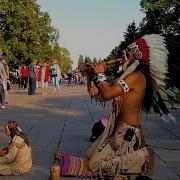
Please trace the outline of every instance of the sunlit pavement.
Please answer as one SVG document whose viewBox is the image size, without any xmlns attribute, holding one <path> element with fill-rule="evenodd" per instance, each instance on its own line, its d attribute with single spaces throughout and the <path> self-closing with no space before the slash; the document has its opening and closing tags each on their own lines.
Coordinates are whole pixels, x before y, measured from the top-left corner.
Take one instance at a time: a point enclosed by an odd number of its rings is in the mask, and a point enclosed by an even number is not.
<svg viewBox="0 0 180 180">
<path fill-rule="evenodd" d="M 50 95 L 42 95 L 39 89 L 37 94 L 32 96 L 27 95 L 27 90 L 19 89 L 15 87 L 12 89 L 8 99 L 8 103 L 5 109 L 0 110 L 0 130 L 1 146 L 6 146 L 9 140 L 2 132 L 3 124 L 8 120 L 16 120 L 19 122 L 20 126 L 28 136 L 31 142 L 33 151 L 33 164 L 32 171 L 28 174 L 17 177 L 0 177 L 0 179 L 7 180 L 45 180 L 49 178 L 49 171 L 54 159 L 53 155 L 60 143 L 59 150 L 78 156 L 83 156 L 91 143 L 88 141 L 91 134 L 91 128 L 94 122 L 98 121 L 101 116 L 109 114 L 110 104 L 107 104 L 105 108 L 93 102 L 92 104 L 87 93 L 86 86 L 74 85 L 69 86 L 65 84 L 62 85 L 60 92 L 54 92 L 50 86 Z M 160 119 L 160 117 L 154 114 L 148 115 L 143 114 L 142 119 L 142 123 L 144 130 L 147 144 L 152 145 L 155 152 L 155 173 L 152 178 L 155 180 L 176 180 L 180 179 L 180 121 L 178 117 L 180 117 L 180 109 L 176 109 L 171 113 L 178 119 L 176 124 L 170 122 L 166 123 Z M 61 179 L 83 179 L 81 178 L 72 178 L 69 177 Z"/>
</svg>

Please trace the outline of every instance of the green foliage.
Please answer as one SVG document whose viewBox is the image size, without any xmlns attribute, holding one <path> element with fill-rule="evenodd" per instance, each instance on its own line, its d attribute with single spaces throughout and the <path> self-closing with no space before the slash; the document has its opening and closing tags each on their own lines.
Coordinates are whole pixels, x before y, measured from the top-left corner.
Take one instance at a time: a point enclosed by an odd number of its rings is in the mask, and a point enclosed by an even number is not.
<svg viewBox="0 0 180 180">
<path fill-rule="evenodd" d="M 87 56 L 85 56 L 84 61 L 86 63 L 91 63 L 92 62 L 90 58 Z"/>
<path fill-rule="evenodd" d="M 127 46 L 128 45 L 134 41 L 134 40 L 139 38 L 146 34 L 154 34 L 152 33 L 161 34 L 169 33 L 176 34 L 180 34 L 180 0 L 141 0 L 140 3 L 141 6 L 141 10 L 145 13 L 145 17 L 144 17 L 139 25 L 139 27 L 136 27 L 135 21 L 128 25 L 126 30 L 124 33 L 124 41 L 121 41 L 119 45 L 114 48 L 107 57 L 106 61 L 114 59 L 121 57 L 122 52 Z M 106 73 L 109 77 L 107 82 L 112 82 L 117 76 L 118 67 L 119 65 L 117 64 L 113 64 L 115 65 L 111 65 L 106 69 Z M 86 61 L 87 63 L 87 58 L 85 61 L 82 56 L 83 61 L 82 62 Z"/>
<path fill-rule="evenodd" d="M 0 3 L 0 47 L 4 49 L 7 52 L 9 61 L 12 66 L 16 66 L 24 64 L 28 64 L 32 59 L 36 59 L 40 62 L 46 61 L 50 61 L 54 55 L 54 48 L 59 38 L 59 32 L 55 28 L 51 26 L 51 20 L 49 14 L 46 12 L 41 12 L 40 7 L 35 0 L 23 0 L 19 1 L 11 0 L 2 0 Z M 69 66 L 69 63 L 72 64 L 71 60 L 69 60 L 69 55 L 68 55 L 68 61 L 66 66 Z M 58 50 L 61 50 L 64 52 L 64 48 Z M 62 62 L 65 60 L 63 58 Z M 64 68 L 67 69 L 67 67 Z"/>
<path fill-rule="evenodd" d="M 139 34 L 138 28 L 136 28 L 136 25 L 134 20 L 132 23 L 127 26 L 126 32 L 124 32 L 124 37 L 125 41 L 121 41 L 120 44 L 113 49 L 107 58 L 107 62 L 109 60 L 120 58 L 123 50 L 131 43 L 137 38 L 138 38 Z M 115 64 L 108 66 L 108 68 L 106 69 L 106 73 L 109 77 L 108 82 L 111 82 L 117 78 L 118 76 L 117 72 L 119 68 L 119 64 Z"/>
<path fill-rule="evenodd" d="M 78 66 L 78 67 L 82 65 L 84 62 L 83 55 L 79 55 Z"/>
<path fill-rule="evenodd" d="M 147 15 L 146 16 L 141 23 L 140 26 L 142 34 L 153 33 L 167 33 L 180 34 L 180 1 L 178 0 L 141 0 L 140 4 L 143 12 Z"/>
<path fill-rule="evenodd" d="M 155 0 L 151 1 L 143 0 L 141 1 L 141 5 L 144 10 L 148 10 L 152 11 L 157 10 L 162 10 L 162 9 L 166 10 L 173 6 L 175 5 L 173 4 L 180 4 L 180 2 L 171 0 Z"/>
<path fill-rule="evenodd" d="M 94 64 L 95 63 L 99 62 L 98 61 L 96 57 L 93 59 Z"/>
<path fill-rule="evenodd" d="M 85 64 L 84 60 L 83 55 L 79 55 L 78 66 L 79 71 L 82 72 L 84 71 L 84 62 Z"/>
<path fill-rule="evenodd" d="M 180 89 L 176 95 L 176 98 L 179 104 L 180 102 Z"/>
<path fill-rule="evenodd" d="M 141 5 L 141 9 L 145 14 L 146 15 L 142 20 L 138 28 L 137 28 L 135 23 L 134 21 L 130 24 L 127 27 L 126 32 L 124 32 L 124 41 L 120 42 L 120 44 L 113 49 L 107 58 L 107 60 L 116 59 L 120 57 L 123 49 L 125 49 L 127 45 L 131 43 L 136 39 L 141 37 L 146 34 L 150 34 L 154 33 L 161 34 L 169 33 L 176 34 L 180 34 L 180 1 L 178 0 L 141 0 L 140 5 Z M 112 65 L 107 68 L 107 74 L 110 75 L 110 81 L 111 81 L 116 78 L 117 74 L 117 66 L 119 65 Z"/>
<path fill-rule="evenodd" d="M 71 60 L 69 51 L 65 48 L 59 47 L 59 46 L 56 42 L 56 44 L 52 50 L 52 59 L 57 59 L 59 65 L 60 65 L 62 72 L 67 73 L 72 70 L 72 64 L 73 62 Z"/>
<path fill-rule="evenodd" d="M 85 63 L 90 63 L 93 61 L 87 56 L 83 57 L 83 55 L 79 55 L 78 66 L 79 71 L 83 74 L 84 72 L 85 74 L 84 68 L 85 70 Z M 94 63 L 96 60 L 96 58 L 94 58 Z"/>
<path fill-rule="evenodd" d="M 126 32 L 124 32 L 124 38 L 126 43 L 128 44 L 132 43 L 135 39 L 137 39 L 138 32 L 138 28 L 136 28 L 136 25 L 134 20 L 132 23 L 127 26 Z"/>
</svg>

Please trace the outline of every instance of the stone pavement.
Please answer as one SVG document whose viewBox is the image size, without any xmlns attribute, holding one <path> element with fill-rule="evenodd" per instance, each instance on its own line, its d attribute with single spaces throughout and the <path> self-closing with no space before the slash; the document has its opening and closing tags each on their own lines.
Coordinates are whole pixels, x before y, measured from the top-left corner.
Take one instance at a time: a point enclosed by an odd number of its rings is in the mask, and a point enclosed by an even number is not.
<svg viewBox="0 0 180 180">
<path fill-rule="evenodd" d="M 71 86 L 63 85 L 60 94 L 56 95 L 51 92 L 51 95 L 44 96 L 38 93 L 34 96 L 28 96 L 25 90 L 20 90 L 16 88 L 13 88 L 9 96 L 9 103 L 6 109 L 0 111 L 0 138 L 1 142 L 0 146 L 6 146 L 8 142 L 8 138 L 2 132 L 4 122 L 8 120 L 17 120 L 24 131 L 28 136 L 32 144 L 33 154 L 33 167 L 31 173 L 18 177 L 0 177 L 0 180 L 48 180 L 49 176 L 49 169 L 53 162 L 53 154 L 57 149 L 59 141 L 60 143 L 60 150 L 64 151 L 71 154 L 79 156 L 83 156 L 90 144 L 89 139 L 91 132 L 91 128 L 94 122 L 98 121 L 101 116 L 109 113 L 110 103 L 104 108 L 91 102 L 86 90 L 86 86 Z M 165 123 L 156 115 L 147 115 L 143 114 L 142 119 L 142 123 L 147 141 L 147 144 L 153 145 L 155 153 L 155 173 L 152 178 L 155 180 L 176 180 L 180 179 L 180 121 L 178 121 L 178 117 L 180 117 L 180 110 L 174 110 L 173 113 L 177 118 L 177 124 L 169 123 Z M 74 180 L 83 178 L 74 178 L 66 177 L 68 178 L 61 178 L 65 180 L 71 179 Z"/>
</svg>

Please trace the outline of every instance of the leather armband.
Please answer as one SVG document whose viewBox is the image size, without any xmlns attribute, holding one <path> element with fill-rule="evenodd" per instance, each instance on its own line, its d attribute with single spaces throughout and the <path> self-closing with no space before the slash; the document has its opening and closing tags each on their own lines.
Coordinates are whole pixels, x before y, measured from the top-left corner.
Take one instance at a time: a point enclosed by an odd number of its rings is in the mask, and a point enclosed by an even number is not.
<svg viewBox="0 0 180 180">
<path fill-rule="evenodd" d="M 125 81 L 121 79 L 120 79 L 116 82 L 123 88 L 124 92 L 128 92 L 129 90 L 129 88 Z"/>
</svg>

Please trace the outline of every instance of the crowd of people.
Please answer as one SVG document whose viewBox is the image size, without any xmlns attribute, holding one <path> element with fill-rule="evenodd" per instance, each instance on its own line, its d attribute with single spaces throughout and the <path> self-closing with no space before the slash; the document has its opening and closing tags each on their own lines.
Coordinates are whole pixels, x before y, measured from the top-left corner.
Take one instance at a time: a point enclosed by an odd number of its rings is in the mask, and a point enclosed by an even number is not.
<svg viewBox="0 0 180 180">
<path fill-rule="evenodd" d="M 48 86 L 50 82 L 52 82 L 54 89 L 54 91 L 56 91 L 60 92 L 60 83 L 62 79 L 62 74 L 61 69 L 56 59 L 53 59 L 53 61 L 52 65 L 50 65 L 46 62 L 37 64 L 37 62 L 36 60 L 32 60 L 31 64 L 28 66 L 21 66 L 16 72 L 15 76 L 17 77 L 17 82 L 20 89 L 21 87 L 25 89 L 28 88 L 28 95 L 34 95 L 36 90 L 40 88 L 43 95 L 47 95 L 48 93 Z"/>
<path fill-rule="evenodd" d="M 86 81 L 85 77 L 81 75 L 81 74 L 77 67 L 76 70 L 67 72 L 66 75 L 61 69 L 56 58 L 52 60 L 52 64 L 48 64 L 47 62 L 41 63 L 37 63 L 37 60 L 34 59 L 29 65 L 24 65 L 20 66 L 16 69 L 9 68 L 7 61 L 7 57 L 6 53 L 1 50 L 0 51 L 0 101 L 1 107 L 3 110 L 6 106 L 7 102 L 7 96 L 10 89 L 10 84 L 18 84 L 18 87 L 21 88 L 27 89 L 28 96 L 29 95 L 33 95 L 36 93 L 36 89 L 40 90 L 41 94 L 46 95 L 48 94 L 49 84 L 51 83 L 53 87 L 55 93 L 60 93 L 61 85 L 62 80 L 67 81 L 67 84 L 71 86 L 72 82 L 76 85 L 78 84 L 81 85 L 85 85 Z"/>
<path fill-rule="evenodd" d="M 0 48 L 0 104 L 2 109 L 6 108 L 7 100 L 8 92 L 9 92 L 11 85 L 9 84 L 14 83 L 18 83 L 19 88 L 23 87 L 24 89 L 28 88 L 28 95 L 34 95 L 37 88 L 41 88 L 42 92 L 43 95 L 47 95 L 48 91 L 48 85 L 51 80 L 54 88 L 54 91 L 56 91 L 60 92 L 60 83 L 62 79 L 62 73 L 59 65 L 58 64 L 56 59 L 54 59 L 52 65 L 50 65 L 45 62 L 42 64 L 36 64 L 37 62 L 36 60 L 32 60 L 31 64 L 28 66 L 25 65 L 20 67 L 16 70 L 8 70 L 10 69 L 7 62 L 7 56 L 5 52 L 3 52 Z"/>
</svg>

